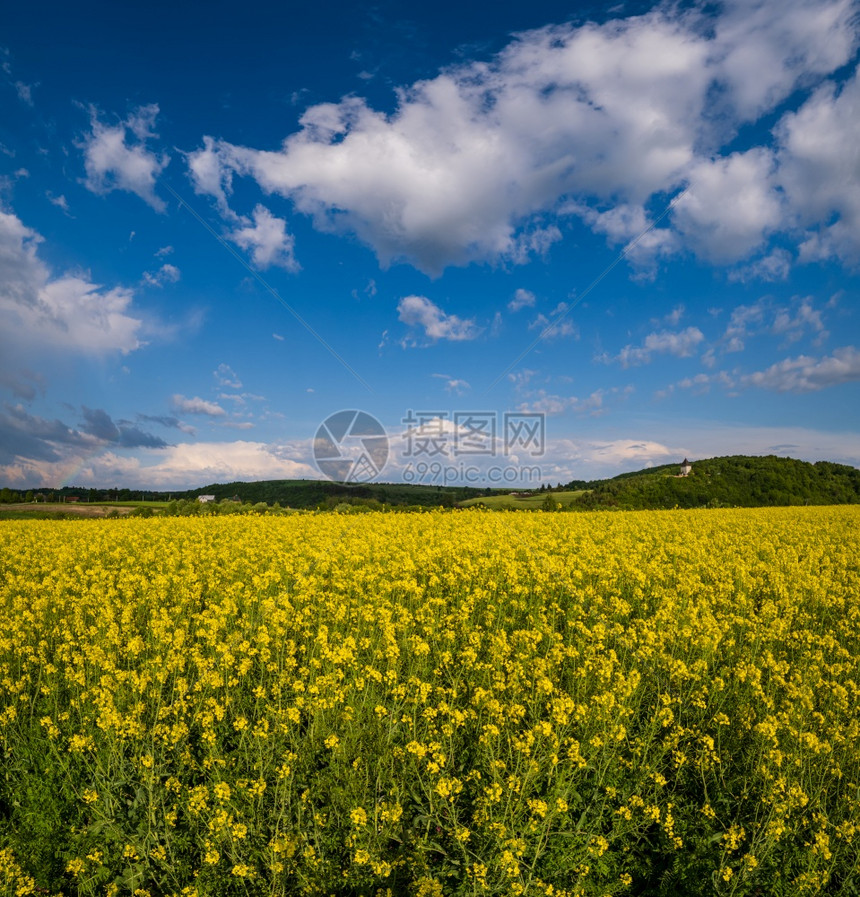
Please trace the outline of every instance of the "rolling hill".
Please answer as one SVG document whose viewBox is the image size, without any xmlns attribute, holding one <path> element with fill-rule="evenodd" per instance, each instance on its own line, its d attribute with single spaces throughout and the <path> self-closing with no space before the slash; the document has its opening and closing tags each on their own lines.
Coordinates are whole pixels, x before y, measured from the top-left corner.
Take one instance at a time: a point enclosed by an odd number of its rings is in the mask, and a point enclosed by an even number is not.
<svg viewBox="0 0 860 897">
<path fill-rule="evenodd" d="M 599 508 L 644 509 L 656 508 L 739 507 L 842 504 L 860 502 L 860 470 L 851 466 L 827 462 L 813 463 L 771 455 L 767 456 L 730 456 L 694 461 L 692 471 L 688 477 L 679 477 L 677 464 L 622 474 L 611 479 L 590 483 L 587 490 L 573 503 L 583 509 Z"/>
</svg>

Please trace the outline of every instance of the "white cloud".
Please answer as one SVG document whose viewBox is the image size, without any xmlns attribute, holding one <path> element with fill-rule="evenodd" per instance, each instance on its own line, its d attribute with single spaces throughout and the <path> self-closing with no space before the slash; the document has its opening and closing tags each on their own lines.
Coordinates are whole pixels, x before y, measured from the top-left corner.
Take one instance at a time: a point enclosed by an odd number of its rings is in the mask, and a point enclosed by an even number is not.
<svg viewBox="0 0 860 897">
<path fill-rule="evenodd" d="M 830 460 L 860 467 L 860 437 L 853 433 L 834 433 L 797 426 L 778 427 L 728 426 L 724 422 L 687 420 L 675 425 L 663 420 L 656 434 L 646 427 L 630 437 L 604 442 L 591 439 L 572 439 L 556 438 L 548 441 L 547 452 L 541 463 L 545 473 L 544 479 L 586 479 L 617 475 L 623 472 L 668 463 L 679 463 L 685 456 L 693 460 L 730 455 L 758 455 L 777 454 L 811 461 Z M 549 475 L 547 467 L 557 469 L 560 473 Z"/>
<path fill-rule="evenodd" d="M 221 386 L 236 389 L 241 388 L 243 384 L 233 369 L 225 363 L 221 363 L 213 373 L 214 377 Z"/>
<path fill-rule="evenodd" d="M 398 304 L 399 320 L 411 327 L 423 329 L 427 338 L 433 341 L 441 339 L 452 341 L 463 341 L 475 339 L 480 332 L 473 319 L 462 319 L 455 315 L 446 313 L 426 297 L 412 295 L 402 298 Z"/>
<path fill-rule="evenodd" d="M 64 451 L 60 458 L 20 458 L 0 468 L 0 474 L 6 482 L 29 486 L 56 486 L 74 467 L 76 484 L 102 486 L 106 483 L 116 483 L 130 488 L 169 489 L 197 488 L 214 482 L 249 481 L 264 479 L 320 478 L 319 472 L 305 460 L 308 445 L 299 443 L 282 445 L 238 440 L 233 442 L 182 443 L 155 450 L 140 450 L 133 456 L 120 455 L 113 451 L 104 451 L 94 456 L 73 447 Z"/>
<path fill-rule="evenodd" d="M 679 304 L 668 314 L 664 317 L 664 321 L 675 328 L 679 323 L 685 312 L 685 307 L 683 304 Z"/>
<path fill-rule="evenodd" d="M 85 186 L 94 193 L 105 194 L 113 190 L 121 190 L 134 193 L 158 211 L 165 210 L 165 204 L 154 192 L 155 180 L 169 163 L 169 157 L 165 154 L 160 155 L 147 148 L 147 141 L 158 136 L 153 129 L 160 108 L 156 103 L 139 108 L 114 126 L 101 122 L 96 108 L 90 107 L 90 130 L 79 145 L 83 149 L 86 174 Z"/>
<path fill-rule="evenodd" d="M 384 266 L 401 258 L 434 275 L 448 265 L 503 257 L 518 263 L 560 238 L 560 231 L 543 218 L 571 198 L 616 208 L 586 216 L 593 227 L 615 239 L 631 240 L 650 224 L 642 206 L 656 194 L 670 194 L 689 182 L 690 191 L 674 217 L 689 245 L 711 260 L 734 260 L 755 249 L 765 235 L 784 222 L 772 179 L 774 161 L 760 148 L 718 159 L 716 153 L 744 122 L 753 122 L 801 87 L 849 62 L 858 41 L 854 0 L 726 0 L 715 14 L 666 3 L 642 15 L 595 24 L 550 26 L 521 34 L 491 61 L 465 63 L 398 91 L 396 110 L 387 116 L 356 95 L 310 107 L 278 151 L 265 151 L 204 137 L 202 148 L 186 157 L 196 191 L 213 196 L 226 214 L 234 175 L 253 177 L 265 191 L 287 197 L 321 229 L 352 232 L 374 250 Z M 679 236 L 666 227 L 652 229 L 630 254 L 644 258 L 677 250 Z M 841 128 L 847 137 L 860 116 L 845 114 Z"/>
<path fill-rule="evenodd" d="M 832 355 L 819 358 L 804 356 L 786 359 L 772 365 L 765 370 L 746 375 L 742 379 L 742 384 L 782 392 L 806 393 L 860 380 L 860 351 L 852 345 L 835 349 Z"/>
<path fill-rule="evenodd" d="M 39 84 L 33 85 L 29 85 L 21 81 L 16 81 L 14 86 L 20 100 L 26 104 L 32 107 L 34 104 L 32 96 L 32 90 Z"/>
<path fill-rule="evenodd" d="M 640 435 L 630 438 L 619 438 L 611 440 L 600 440 L 577 438 L 554 438 L 548 440 L 546 453 L 539 459 L 544 481 L 557 482 L 566 482 L 572 479 L 593 479 L 613 476 L 622 473 L 680 460 L 687 454 L 696 455 L 688 452 L 682 444 L 674 444 L 665 438 L 659 440 Z"/>
<path fill-rule="evenodd" d="M 243 219 L 243 226 L 239 226 L 229 235 L 229 239 L 244 249 L 252 251 L 252 262 L 256 268 L 265 269 L 275 265 L 292 272 L 300 271 L 300 266 L 294 256 L 294 236 L 286 232 L 286 221 L 275 216 L 263 206 L 258 204 L 253 211 L 253 227 L 247 219 Z"/>
<path fill-rule="evenodd" d="M 433 378 L 440 379 L 445 381 L 445 390 L 450 393 L 457 395 L 463 395 L 471 389 L 471 385 L 465 380 L 452 377 L 452 375 L 435 373 L 431 375 Z"/>
<path fill-rule="evenodd" d="M 640 199 L 675 182 L 692 155 L 693 133 L 684 123 L 692 110 L 701 110 L 709 76 L 705 70 L 706 42 L 657 11 L 647 16 L 597 27 L 557 26 L 522 35 L 491 64 L 476 63 L 447 71 L 400 92 L 397 112 L 387 117 L 356 97 L 310 107 L 301 118 L 301 131 L 288 137 L 279 152 L 263 152 L 205 138 L 203 148 L 188 158 L 196 190 L 214 195 L 224 207 L 234 172 L 254 177 L 265 190 L 287 196 L 321 228 L 353 231 L 375 251 L 384 265 L 403 257 L 430 273 L 475 259 L 522 256 L 559 236 L 551 229 L 530 245 L 518 244 L 517 228 L 570 192 L 581 191 L 606 196 L 629 191 Z"/>
<path fill-rule="evenodd" d="M 662 399 L 672 394 L 677 389 L 691 390 L 695 395 L 703 395 L 709 392 L 712 385 L 720 385 L 727 389 L 733 389 L 736 385 L 735 381 L 731 375 L 723 370 L 713 374 L 700 373 L 692 377 L 683 378 L 675 384 L 671 384 L 664 389 L 655 392 L 655 398 Z"/>
<path fill-rule="evenodd" d="M 199 414 L 214 417 L 220 417 L 226 414 L 225 410 L 217 403 L 208 401 L 198 397 L 188 398 L 180 394 L 174 394 L 171 399 L 172 408 L 181 413 Z"/>
<path fill-rule="evenodd" d="M 860 253 L 860 111 L 860 67 L 849 82 L 839 90 L 831 83 L 823 85 L 796 112 L 785 115 L 776 130 L 780 143 L 779 157 L 780 165 L 775 181 L 784 191 L 799 225 L 813 228 L 801 247 L 801 261 L 813 261 L 834 256 L 855 263 Z"/>
<path fill-rule="evenodd" d="M 526 389 L 538 373 L 537 371 L 530 369 L 522 369 L 508 374 L 507 379 L 512 384 L 514 389 L 518 394 L 525 395 L 529 395 Z"/>
<path fill-rule="evenodd" d="M 646 212 L 642 204 L 621 203 L 605 211 L 594 209 L 581 202 L 573 202 L 562 208 L 565 213 L 577 214 L 597 233 L 605 234 L 612 244 L 626 244 L 622 250 L 625 258 L 639 269 L 640 276 L 656 273 L 654 266 L 655 260 L 678 252 L 681 245 L 677 233 L 666 227 L 656 227 L 655 222 Z"/>
<path fill-rule="evenodd" d="M 522 288 L 516 290 L 513 298 L 508 304 L 508 309 L 512 314 L 526 307 L 534 307 L 536 301 L 536 297 L 534 293 Z"/>
<path fill-rule="evenodd" d="M 786 280 L 791 269 L 793 257 L 787 250 L 780 248 L 775 248 L 767 254 L 747 265 L 742 266 L 729 272 L 728 276 L 730 281 L 748 282 L 754 280 L 761 280 L 770 282 Z"/>
<path fill-rule="evenodd" d="M 787 342 L 795 342 L 807 335 L 814 336 L 814 344 L 818 345 L 829 336 L 824 323 L 822 313 L 813 306 L 811 297 L 796 297 L 787 305 L 779 305 L 767 296 L 750 305 L 742 305 L 735 308 L 732 313 L 723 338 L 723 351 L 727 353 L 738 352 L 743 350 L 749 337 L 767 333 L 784 337 Z"/>
<path fill-rule="evenodd" d="M 527 326 L 529 330 L 541 329 L 540 338 L 548 340 L 569 337 L 579 338 L 579 331 L 575 324 L 566 317 L 571 307 L 566 302 L 560 302 L 548 317 L 541 313 Z"/>
<path fill-rule="evenodd" d="M 664 330 L 648 334 L 640 346 L 626 345 L 617 356 L 611 357 L 606 354 L 599 359 L 605 362 L 619 362 L 624 368 L 649 363 L 655 354 L 668 354 L 678 357 L 689 357 L 705 338 L 702 332 L 696 327 L 691 326 L 681 331 Z"/>
<path fill-rule="evenodd" d="M 805 0 L 729 0 L 715 22 L 714 61 L 720 72 L 719 81 L 726 87 L 725 105 L 730 104 L 740 121 L 752 121 L 787 97 L 795 87 L 813 77 L 828 74 L 849 61 L 857 46 L 856 4 L 851 0 L 824 0 L 820 2 Z"/>
<path fill-rule="evenodd" d="M 156 272 L 145 272 L 143 276 L 144 283 L 154 287 L 162 287 L 166 284 L 176 283 L 180 280 L 181 274 L 180 270 L 172 264 L 166 263 L 161 266 Z"/>
<path fill-rule="evenodd" d="M 130 314 L 134 293 L 123 287 L 106 288 L 92 282 L 86 274 L 72 273 L 56 276 L 39 257 L 37 249 L 43 238 L 12 213 L 0 211 L 0 335 L 0 344 L 6 357 L 23 352 L 38 355 L 46 351 L 98 355 L 114 352 L 128 353 L 141 346 L 142 320 Z"/>
<path fill-rule="evenodd" d="M 230 215 L 227 197 L 232 191 L 232 170 L 220 148 L 211 137 L 205 136 L 203 148 L 187 155 L 186 160 L 195 193 L 199 195 L 209 195 L 216 199 L 219 207 L 225 214 Z"/>
<path fill-rule="evenodd" d="M 574 396 L 565 397 L 548 393 L 543 390 L 537 391 L 528 401 L 521 403 L 518 407 L 518 411 L 526 413 L 543 413 L 549 415 L 557 415 L 568 411 L 572 411 L 578 414 L 589 414 L 596 416 L 605 412 L 604 403 L 605 397 L 618 392 L 617 387 L 610 390 L 598 389 L 585 398 Z"/>
<path fill-rule="evenodd" d="M 673 224 L 699 255 L 716 263 L 729 263 L 745 257 L 760 246 L 767 235 L 782 224 L 783 212 L 779 195 L 771 181 L 775 161 L 769 150 L 757 148 L 743 153 L 734 153 L 727 157 L 700 161 L 690 168 L 688 192 L 677 202 L 672 214 Z"/>
<path fill-rule="evenodd" d="M 46 191 L 46 196 L 51 203 L 59 208 L 68 215 L 70 212 L 68 201 L 64 195 L 54 196 L 50 191 Z"/>
<path fill-rule="evenodd" d="M 822 317 L 821 312 L 813 307 L 809 297 L 802 299 L 796 311 L 793 315 L 790 309 L 781 309 L 777 311 L 772 327 L 774 334 L 784 335 L 789 342 L 794 342 L 802 338 L 807 330 L 817 335 L 816 343 L 820 343 L 829 335 L 825 328 Z"/>
</svg>

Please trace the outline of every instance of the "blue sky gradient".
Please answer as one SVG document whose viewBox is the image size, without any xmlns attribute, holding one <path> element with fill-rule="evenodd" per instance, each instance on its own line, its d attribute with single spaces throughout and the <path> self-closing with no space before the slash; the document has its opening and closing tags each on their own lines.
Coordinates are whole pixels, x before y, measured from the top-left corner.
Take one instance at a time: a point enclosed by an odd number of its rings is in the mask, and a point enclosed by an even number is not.
<svg viewBox="0 0 860 897">
<path fill-rule="evenodd" d="M 545 413 L 547 450 L 540 461 L 543 482 L 606 476 L 649 465 L 724 454 L 777 454 L 860 465 L 860 327 L 857 316 L 860 252 L 860 6 L 851 0 L 761 0 L 707 4 L 538 3 L 409 7 L 397 4 L 226 5 L 74 8 L 56 3 L 6 10 L 0 47 L 0 483 L 18 487 L 88 485 L 175 489 L 239 479 L 318 477 L 311 444 L 320 421 L 341 409 L 364 409 L 384 424 L 393 446 L 382 480 L 415 477 L 403 449 L 404 420 L 410 410 L 445 415 L 448 438 L 458 411 Z M 498 451 L 469 481 L 481 482 L 489 463 L 519 465 L 525 457 Z"/>
</svg>

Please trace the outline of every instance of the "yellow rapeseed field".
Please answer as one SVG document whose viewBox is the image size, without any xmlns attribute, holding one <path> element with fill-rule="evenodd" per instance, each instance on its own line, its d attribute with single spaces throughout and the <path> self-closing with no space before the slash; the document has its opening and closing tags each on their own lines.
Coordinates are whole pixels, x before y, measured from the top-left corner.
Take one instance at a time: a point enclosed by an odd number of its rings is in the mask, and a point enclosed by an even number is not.
<svg viewBox="0 0 860 897">
<path fill-rule="evenodd" d="M 860 507 L 606 514 L 430 513 L 9 522 L 0 524 L 0 878 L 3 894 L 168 895 L 535 895 L 694 894 L 779 895 L 860 893 Z"/>
</svg>

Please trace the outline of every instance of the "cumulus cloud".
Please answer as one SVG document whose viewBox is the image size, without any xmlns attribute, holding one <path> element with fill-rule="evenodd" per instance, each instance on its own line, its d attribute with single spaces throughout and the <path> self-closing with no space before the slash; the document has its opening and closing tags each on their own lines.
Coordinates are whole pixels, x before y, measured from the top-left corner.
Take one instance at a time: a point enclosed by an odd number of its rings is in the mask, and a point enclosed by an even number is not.
<svg viewBox="0 0 860 897">
<path fill-rule="evenodd" d="M 514 296 L 508 304 L 508 309 L 512 314 L 524 308 L 529 307 L 534 307 L 536 301 L 536 297 L 534 293 L 522 288 L 518 288 L 515 293 Z"/>
<path fill-rule="evenodd" d="M 688 390 L 697 395 L 703 395 L 709 392 L 712 385 L 719 385 L 727 389 L 734 389 L 736 382 L 733 376 L 724 370 L 712 374 L 700 373 L 691 377 L 687 377 L 656 392 L 655 398 L 664 399 L 674 393 L 676 389 Z"/>
<path fill-rule="evenodd" d="M 140 347 L 143 321 L 131 314 L 134 293 L 125 287 L 106 288 L 91 281 L 85 274 L 71 272 L 56 277 L 39 257 L 38 249 L 43 237 L 23 224 L 16 215 L 0 210 L 0 345 L 6 360 L 26 352 L 37 354 L 47 351 L 98 356 L 113 352 L 128 353 Z"/>
<path fill-rule="evenodd" d="M 783 308 L 778 310 L 775 315 L 772 327 L 774 333 L 785 337 L 788 342 L 795 342 L 801 339 L 808 331 L 816 335 L 816 343 L 820 343 L 829 335 L 825 328 L 821 311 L 814 308 L 811 299 L 808 297 L 801 300 L 795 312 L 788 308 Z"/>
<path fill-rule="evenodd" d="M 471 385 L 466 380 L 453 377 L 447 374 L 434 373 L 431 377 L 445 381 L 445 390 L 450 393 L 457 395 L 463 395 L 471 389 Z"/>
<path fill-rule="evenodd" d="M 50 203 L 61 209 L 63 212 L 71 217 L 69 205 L 65 196 L 61 194 L 57 196 L 53 195 L 50 191 L 46 191 L 46 197 Z"/>
<path fill-rule="evenodd" d="M 244 249 L 252 252 L 252 264 L 259 269 L 265 269 L 275 265 L 292 272 L 300 271 L 300 266 L 294 256 L 294 237 L 286 231 L 286 221 L 273 215 L 268 209 L 258 203 L 253 213 L 253 225 L 247 219 L 243 219 L 243 224 L 231 232 L 228 238 Z"/>
<path fill-rule="evenodd" d="M 589 439 L 556 439 L 548 441 L 547 451 L 542 461 L 542 467 L 555 466 L 559 473 L 545 478 L 554 480 L 576 478 L 590 479 L 616 475 L 620 473 L 667 463 L 675 460 L 680 461 L 687 454 L 697 457 L 679 444 L 672 445 L 641 435 L 630 438 L 621 438 L 605 441 Z"/>
<path fill-rule="evenodd" d="M 719 81 L 725 90 L 721 105 L 730 106 L 741 121 L 752 121 L 787 97 L 795 87 L 817 76 L 826 75 L 849 61 L 857 46 L 857 8 L 853 0 L 832 0 L 821 2 L 802 0 L 775 3 L 770 0 L 727 0 L 716 22 L 713 44 L 713 59 L 720 72 Z"/>
<path fill-rule="evenodd" d="M 84 421 L 81 427 L 81 431 L 104 443 L 113 443 L 126 448 L 163 448 L 168 444 L 161 438 L 145 432 L 127 421 L 114 422 L 110 415 L 102 409 L 93 409 L 83 406 L 82 410 Z"/>
<path fill-rule="evenodd" d="M 531 330 L 540 329 L 540 338 L 548 340 L 569 337 L 579 338 L 579 331 L 575 324 L 566 317 L 570 310 L 571 306 L 564 302 L 560 302 L 552 312 L 549 317 L 541 313 L 527 326 Z"/>
<path fill-rule="evenodd" d="M 49 463 L 61 460 L 69 449 L 86 450 L 98 445 L 98 440 L 82 432 L 69 427 L 57 419 L 50 420 L 31 414 L 21 405 L 6 404 L 0 415 L 0 465 L 14 464 L 23 458 Z"/>
<path fill-rule="evenodd" d="M 0 369 L 0 387 L 10 390 L 15 397 L 29 401 L 35 398 L 38 392 L 44 391 L 45 383 L 44 378 L 37 373 L 27 369 L 21 369 L 13 372 Z"/>
<path fill-rule="evenodd" d="M 752 373 L 743 377 L 742 384 L 781 392 L 806 393 L 860 380 L 860 352 L 856 347 L 848 346 L 833 350 L 832 355 L 819 358 L 801 355 L 795 358 L 788 358 L 772 365 L 765 370 Z"/>
<path fill-rule="evenodd" d="M 90 107 L 90 131 L 84 135 L 79 145 L 83 151 L 86 174 L 85 186 L 93 192 L 103 194 L 116 190 L 134 193 L 158 211 L 164 211 L 166 205 L 154 192 L 156 179 L 169 163 L 169 156 L 151 151 L 147 145 L 149 140 L 157 137 L 154 128 L 159 109 L 157 103 L 140 107 L 115 125 L 102 122 L 95 107 Z"/>
<path fill-rule="evenodd" d="M 684 304 L 678 304 L 671 312 L 664 316 L 663 320 L 670 325 L 674 327 L 678 325 L 686 310 Z"/>
<path fill-rule="evenodd" d="M 815 308 L 811 297 L 795 297 L 789 304 L 779 304 L 767 296 L 749 305 L 740 305 L 733 310 L 722 340 L 722 351 L 729 353 L 742 351 L 750 337 L 766 334 L 781 336 L 788 343 L 796 342 L 806 336 L 812 336 L 815 345 L 821 344 L 829 335 L 821 311 Z"/>
<path fill-rule="evenodd" d="M 353 231 L 375 251 L 384 265 L 403 257 L 428 272 L 477 259 L 522 256 L 517 231 L 567 193 L 583 190 L 608 197 L 624 190 L 642 199 L 676 180 L 691 157 L 694 134 L 682 123 L 692 108 L 700 111 L 709 78 L 704 69 L 707 43 L 658 11 L 642 18 L 587 27 L 557 26 L 522 35 L 490 64 L 476 63 L 453 69 L 400 92 L 397 112 L 387 117 L 356 97 L 309 108 L 301 119 L 301 131 L 286 138 L 282 151 L 265 152 L 208 139 L 189 161 L 196 188 L 226 203 L 234 173 L 253 176 L 265 190 L 290 197 L 300 211 L 312 216 L 320 229 Z"/>
<path fill-rule="evenodd" d="M 32 96 L 33 89 L 39 85 L 29 85 L 21 81 L 16 81 L 14 85 L 19 99 L 26 104 L 32 107 L 34 104 Z"/>
<path fill-rule="evenodd" d="M 423 330 L 425 337 L 434 342 L 438 340 L 463 341 L 475 339 L 480 332 L 473 319 L 462 319 L 455 315 L 446 313 L 426 297 L 415 295 L 402 298 L 398 304 L 398 319 L 410 327 Z"/>
<path fill-rule="evenodd" d="M 675 227 L 699 255 L 713 262 L 726 263 L 742 259 L 758 248 L 769 234 L 780 226 L 784 217 L 780 198 L 771 180 L 774 169 L 774 158 L 769 150 L 758 148 L 742 153 L 733 153 L 728 157 L 698 162 L 690 168 L 688 192 L 676 203 L 672 217 Z"/>
<path fill-rule="evenodd" d="M 75 480 L 80 485 L 102 486 L 106 483 L 116 483 L 131 488 L 158 489 L 183 489 L 200 487 L 210 483 L 243 480 L 298 478 L 318 478 L 320 473 L 306 460 L 307 444 L 270 444 L 240 440 L 229 442 L 187 442 L 155 449 L 140 448 L 131 456 L 111 450 L 84 451 L 71 445 L 62 446 L 49 457 L 22 454 L 9 461 L 3 451 L 3 430 L 0 426 L 0 475 L 6 483 L 22 486 L 54 486 L 66 476 L 70 468 L 76 468 Z"/>
<path fill-rule="evenodd" d="M 101 409 L 93 409 L 83 406 L 82 410 L 85 422 L 82 427 L 83 431 L 100 440 L 109 441 L 116 441 L 119 437 L 119 430 L 108 413 Z"/>
<path fill-rule="evenodd" d="M 776 248 L 765 255 L 747 265 L 741 266 L 729 272 L 728 276 L 730 281 L 748 282 L 755 280 L 760 280 L 772 282 L 786 280 L 791 269 L 793 257 L 786 249 Z"/>
<path fill-rule="evenodd" d="M 186 424 L 176 417 L 167 415 L 152 415 L 138 414 L 137 419 L 144 422 L 154 423 L 166 428 L 173 429 L 177 429 L 187 434 L 192 435 L 196 432 L 194 428 Z"/>
<path fill-rule="evenodd" d="M 666 3 L 642 15 L 595 24 L 550 26 L 520 34 L 492 60 L 465 63 L 398 91 L 396 109 L 387 116 L 356 95 L 310 107 L 278 151 L 262 150 L 204 137 L 202 147 L 186 157 L 196 192 L 212 196 L 226 213 L 235 176 L 250 176 L 267 192 L 286 196 L 322 230 L 355 233 L 386 264 L 402 259 L 434 275 L 446 266 L 501 258 L 520 263 L 562 236 L 545 215 L 557 213 L 563 200 L 580 200 L 568 209 L 602 208 L 585 217 L 595 229 L 627 242 L 651 223 L 645 204 L 689 185 L 690 191 L 671 218 L 676 228 L 653 228 L 633 250 L 644 257 L 675 251 L 681 242 L 712 261 L 741 259 L 784 221 L 775 173 L 793 152 L 791 118 L 784 125 L 785 160 L 758 147 L 720 159 L 719 150 L 744 123 L 756 121 L 791 94 L 849 62 L 858 42 L 854 0 L 726 0 L 714 14 Z M 858 122 L 844 93 L 840 125 L 835 107 L 827 121 L 829 133 L 846 140 L 834 153 L 844 164 L 850 157 L 849 140 Z M 835 104 L 833 91 L 819 95 L 819 105 Z M 785 175 L 785 185 L 793 188 L 804 178 Z M 852 239 L 834 232 L 833 241 Z"/>
<path fill-rule="evenodd" d="M 213 373 L 213 375 L 220 386 L 236 389 L 241 388 L 243 384 L 233 369 L 225 363 L 221 363 Z"/>
<path fill-rule="evenodd" d="M 215 402 L 211 402 L 198 397 L 189 398 L 179 394 L 174 394 L 171 399 L 172 406 L 176 411 L 183 413 L 219 417 L 226 415 L 225 409 Z"/>
<path fill-rule="evenodd" d="M 613 245 L 624 244 L 622 252 L 625 258 L 639 268 L 641 274 L 651 273 L 657 259 L 669 256 L 679 251 L 681 244 L 676 232 L 666 227 L 655 227 L 656 223 L 641 204 L 620 203 L 612 208 L 604 210 L 593 208 L 583 202 L 571 202 L 563 207 L 562 211 L 567 214 L 577 214 L 597 233 L 604 234 Z"/>
<path fill-rule="evenodd" d="M 860 67 L 840 90 L 832 83 L 822 85 L 796 112 L 787 114 L 778 125 L 777 134 L 780 143 L 778 172 L 775 179 L 794 211 L 798 226 L 812 228 L 802 246 L 801 261 L 812 261 L 833 257 L 855 263 L 860 253 L 860 103 Z"/>
<path fill-rule="evenodd" d="M 530 400 L 522 403 L 517 407 L 520 412 L 531 413 L 543 413 L 549 415 L 557 415 L 568 411 L 572 411 L 579 414 L 590 414 L 596 416 L 605 412 L 604 403 L 605 396 L 618 391 L 616 389 L 608 390 L 598 389 L 585 398 L 574 396 L 562 396 L 550 394 L 543 390 L 537 391 Z"/>
<path fill-rule="evenodd" d="M 307 446 L 294 444 L 283 445 L 237 440 L 231 442 L 181 443 L 159 452 L 155 463 L 138 463 L 135 467 L 135 479 L 157 486 L 194 486 L 217 482 L 228 482 L 240 480 L 319 478 L 319 473 L 307 460 Z"/>
<path fill-rule="evenodd" d="M 150 286 L 161 288 L 166 284 L 177 283 L 180 279 L 181 273 L 178 267 L 168 263 L 164 263 L 156 272 L 145 272 L 143 276 L 144 282 Z"/>
<path fill-rule="evenodd" d="M 662 330 L 648 334 L 640 346 L 626 345 L 616 357 L 605 355 L 598 359 L 606 363 L 619 362 L 623 368 L 650 363 L 654 354 L 667 354 L 679 357 L 687 357 L 691 356 L 704 339 L 703 333 L 696 327 L 691 326 L 681 331 Z"/>
</svg>

